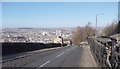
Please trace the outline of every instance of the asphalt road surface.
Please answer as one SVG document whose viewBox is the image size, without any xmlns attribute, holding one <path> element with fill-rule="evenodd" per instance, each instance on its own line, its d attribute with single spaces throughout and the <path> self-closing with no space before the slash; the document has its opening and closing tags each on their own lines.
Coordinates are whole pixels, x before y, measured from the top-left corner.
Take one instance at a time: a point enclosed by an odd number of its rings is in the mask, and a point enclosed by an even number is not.
<svg viewBox="0 0 120 69">
<path fill-rule="evenodd" d="M 97 67 L 96 63 L 90 51 L 89 46 L 80 46 L 82 47 L 78 46 L 69 46 L 65 47 L 59 49 L 53 50 L 42 52 L 41 52 L 36 60 L 27 64 L 21 67 L 38 67 L 36 68 L 45 67 Z"/>
</svg>

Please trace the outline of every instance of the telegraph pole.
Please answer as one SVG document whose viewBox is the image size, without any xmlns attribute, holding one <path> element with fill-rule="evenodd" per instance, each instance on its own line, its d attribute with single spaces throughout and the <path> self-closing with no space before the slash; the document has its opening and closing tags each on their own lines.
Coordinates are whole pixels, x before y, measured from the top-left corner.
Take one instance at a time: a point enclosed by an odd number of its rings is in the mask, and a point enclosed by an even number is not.
<svg viewBox="0 0 120 69">
<path fill-rule="evenodd" d="M 96 14 L 96 22 L 95 33 L 95 37 L 97 34 L 97 24 L 98 16 Z"/>
<path fill-rule="evenodd" d="M 95 36 L 97 36 L 97 29 L 98 19 L 98 15 L 105 15 L 103 13 L 101 14 L 96 14 L 96 19 L 95 30 Z"/>
</svg>

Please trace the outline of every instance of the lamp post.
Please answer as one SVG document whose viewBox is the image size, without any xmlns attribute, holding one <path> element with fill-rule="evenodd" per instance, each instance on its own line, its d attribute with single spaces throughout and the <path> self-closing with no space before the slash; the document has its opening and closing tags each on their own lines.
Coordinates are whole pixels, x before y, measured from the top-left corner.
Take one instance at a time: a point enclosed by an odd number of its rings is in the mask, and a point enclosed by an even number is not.
<svg viewBox="0 0 120 69">
<path fill-rule="evenodd" d="M 98 14 L 97 14 L 96 15 L 96 19 L 95 30 L 95 36 L 97 36 L 97 29 L 98 19 Z M 99 14 L 100 15 L 105 15 L 103 13 L 101 14 Z"/>
<path fill-rule="evenodd" d="M 95 30 L 95 37 L 97 34 L 96 35 L 97 32 L 97 23 L 98 15 L 96 15 L 96 19 Z"/>
</svg>

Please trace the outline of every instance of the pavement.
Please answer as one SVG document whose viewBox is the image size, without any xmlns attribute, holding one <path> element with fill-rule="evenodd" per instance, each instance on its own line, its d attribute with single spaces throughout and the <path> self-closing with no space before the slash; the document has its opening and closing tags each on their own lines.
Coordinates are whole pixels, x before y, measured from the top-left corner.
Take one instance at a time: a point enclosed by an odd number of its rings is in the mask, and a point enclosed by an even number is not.
<svg viewBox="0 0 120 69">
<path fill-rule="evenodd" d="M 90 51 L 90 50 L 89 46 L 67 46 L 69 47 L 65 47 L 58 49 L 53 50 L 40 53 L 37 55 L 37 58 L 35 57 L 33 58 L 36 58 L 33 62 L 28 63 L 20 67 L 36 67 L 36 69 L 38 69 L 42 67 L 97 67 L 97 65 Z"/>
</svg>

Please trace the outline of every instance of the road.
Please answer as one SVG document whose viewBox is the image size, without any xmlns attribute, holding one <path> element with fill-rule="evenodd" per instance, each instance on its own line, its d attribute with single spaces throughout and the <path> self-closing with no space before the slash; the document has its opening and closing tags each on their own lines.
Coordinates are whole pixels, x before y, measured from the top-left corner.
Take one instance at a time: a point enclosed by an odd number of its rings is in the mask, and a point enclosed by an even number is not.
<svg viewBox="0 0 120 69">
<path fill-rule="evenodd" d="M 89 46 L 81 46 L 83 47 L 77 46 L 66 46 L 68 47 L 59 48 L 61 49 L 52 50 L 44 52 L 42 52 L 36 57 L 38 58 L 34 57 L 35 58 L 37 59 L 35 60 L 34 61 L 22 66 L 23 67 L 38 67 L 36 68 L 45 67 L 97 67 L 96 63 L 90 51 Z"/>
</svg>

